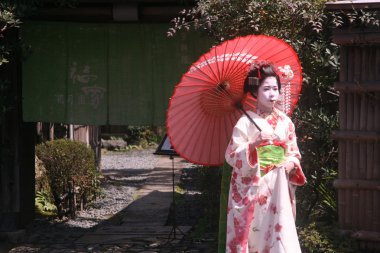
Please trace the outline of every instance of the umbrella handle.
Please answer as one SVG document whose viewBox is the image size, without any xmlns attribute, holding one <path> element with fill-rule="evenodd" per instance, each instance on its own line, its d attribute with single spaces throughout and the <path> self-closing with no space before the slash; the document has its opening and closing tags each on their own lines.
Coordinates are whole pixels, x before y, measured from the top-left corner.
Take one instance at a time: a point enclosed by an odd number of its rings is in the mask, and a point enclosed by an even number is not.
<svg viewBox="0 0 380 253">
<path fill-rule="evenodd" d="M 251 123 L 253 123 L 260 132 L 262 131 L 261 129 L 255 122 L 251 117 L 244 109 L 241 104 L 242 103 L 238 103 L 237 102 L 236 107 L 244 113 L 248 118 Z"/>
</svg>

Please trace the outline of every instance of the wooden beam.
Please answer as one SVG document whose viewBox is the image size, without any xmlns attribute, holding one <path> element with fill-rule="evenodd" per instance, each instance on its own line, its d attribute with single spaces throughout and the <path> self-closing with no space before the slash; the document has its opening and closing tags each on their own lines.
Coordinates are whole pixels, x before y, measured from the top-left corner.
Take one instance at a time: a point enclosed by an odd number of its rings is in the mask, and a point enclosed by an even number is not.
<svg viewBox="0 0 380 253">
<path fill-rule="evenodd" d="M 143 21 L 155 20 L 162 21 L 166 21 L 168 22 L 179 15 L 179 12 L 183 10 L 186 7 L 180 6 L 174 6 L 166 5 L 168 6 L 150 5 L 152 6 L 147 5 L 145 6 L 141 6 L 140 9 L 140 19 Z"/>
<path fill-rule="evenodd" d="M 344 45 L 365 44 L 380 44 L 380 29 L 370 28 L 368 28 L 364 30 L 355 29 L 351 28 L 345 29 L 341 28 L 343 29 L 335 29 L 333 34 L 332 37 L 333 42 L 340 45 Z"/>
<path fill-rule="evenodd" d="M 74 8 L 69 8 L 49 7 L 39 8 L 33 16 L 27 17 L 30 19 L 46 20 L 59 21 L 68 21 L 91 22 L 108 22 L 113 20 L 112 5 L 97 5 L 93 6 L 78 6 Z"/>
<path fill-rule="evenodd" d="M 353 140 L 372 141 L 380 141 L 380 132 L 376 131 L 364 131 L 366 132 L 360 131 L 348 131 L 338 130 L 332 132 L 332 137 L 333 139 L 344 140 Z"/>
<path fill-rule="evenodd" d="M 380 191 L 380 181 L 368 180 L 348 179 L 336 179 L 335 181 L 334 179 L 333 185 L 335 188 L 340 189 L 369 190 L 376 190 Z"/>
<path fill-rule="evenodd" d="M 124 2 L 112 1 L 83 1 L 71 8 L 65 7 L 57 7 L 53 5 L 48 5 L 39 8 L 33 16 L 28 17 L 28 19 L 59 21 L 93 22 L 162 22 L 169 23 L 173 18 L 178 16 L 180 11 L 190 8 L 194 5 L 193 1 L 184 2 L 162 1 L 153 1 L 149 2 L 141 1 Z"/>
<path fill-rule="evenodd" d="M 376 92 L 380 91 L 380 82 L 335 82 L 334 85 L 334 89 L 343 92 Z"/>
<path fill-rule="evenodd" d="M 340 233 L 345 234 L 347 234 L 354 238 L 359 239 L 365 241 L 380 242 L 380 234 L 379 232 L 367 231 L 359 230 L 361 231 L 344 230 L 340 230 Z"/>
<path fill-rule="evenodd" d="M 352 1 L 341 1 L 327 2 L 326 5 L 326 9 L 329 10 L 345 10 L 360 9 L 375 9 L 380 8 L 380 1 L 372 0 L 358 0 L 354 1 L 350 0 Z"/>
<path fill-rule="evenodd" d="M 196 2 L 193 0 L 76 0 L 76 2 L 81 3 L 91 4 L 98 3 L 122 3 L 120 4 L 128 3 L 126 4 L 134 3 L 153 4 L 157 4 L 157 3 L 161 4 L 162 3 L 166 4 L 170 3 L 171 4 L 193 4 Z"/>
</svg>

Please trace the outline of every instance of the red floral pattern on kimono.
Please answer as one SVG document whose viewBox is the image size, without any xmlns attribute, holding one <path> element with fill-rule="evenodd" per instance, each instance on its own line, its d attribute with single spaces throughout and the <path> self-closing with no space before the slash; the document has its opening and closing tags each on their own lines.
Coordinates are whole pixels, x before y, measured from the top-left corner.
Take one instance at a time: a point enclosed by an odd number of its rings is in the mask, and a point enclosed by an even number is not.
<svg viewBox="0 0 380 253">
<path fill-rule="evenodd" d="M 259 167 L 260 159 L 257 155 L 256 148 L 252 145 L 260 133 L 254 125 L 250 122 L 246 116 L 241 117 L 234 128 L 231 140 L 225 155 L 226 160 L 233 168 L 231 180 L 227 213 L 227 228 L 226 253 L 261 253 L 265 252 L 280 253 L 296 253 L 301 252 L 295 227 L 295 188 L 299 185 L 303 185 L 306 181 L 300 165 L 300 155 L 297 144 L 294 126 L 290 119 L 282 112 L 276 110 L 271 115 L 259 115 L 253 112 L 248 112 L 263 131 L 276 135 L 279 142 L 284 143 L 285 151 L 285 162 L 294 162 L 296 171 L 290 179 L 282 166 L 277 167 L 262 175 Z"/>
</svg>

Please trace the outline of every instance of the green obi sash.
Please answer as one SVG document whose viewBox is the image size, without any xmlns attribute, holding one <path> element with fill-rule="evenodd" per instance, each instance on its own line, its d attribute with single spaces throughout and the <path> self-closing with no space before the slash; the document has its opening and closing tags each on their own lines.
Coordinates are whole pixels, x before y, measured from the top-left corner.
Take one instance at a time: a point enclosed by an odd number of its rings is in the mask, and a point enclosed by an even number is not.
<svg viewBox="0 0 380 253">
<path fill-rule="evenodd" d="M 281 163 L 285 160 L 285 150 L 282 146 L 274 145 L 264 145 L 266 146 L 261 146 L 256 148 L 260 167 L 262 176 L 266 174 L 268 172 L 275 166 Z"/>
</svg>

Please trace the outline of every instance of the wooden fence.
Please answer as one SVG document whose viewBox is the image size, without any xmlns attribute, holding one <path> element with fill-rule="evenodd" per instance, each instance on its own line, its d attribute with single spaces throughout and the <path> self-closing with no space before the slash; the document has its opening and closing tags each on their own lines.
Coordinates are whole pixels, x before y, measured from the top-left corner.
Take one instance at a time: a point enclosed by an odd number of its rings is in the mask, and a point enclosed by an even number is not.
<svg viewBox="0 0 380 253">
<path fill-rule="evenodd" d="M 339 81 L 335 83 L 335 88 L 339 93 L 339 114 L 340 128 L 333 135 L 339 142 L 339 175 L 334 184 L 338 191 L 338 202 L 339 222 L 342 230 L 349 233 L 354 237 L 360 239 L 362 249 L 380 250 L 380 30 L 363 30 L 348 29 L 335 31 L 333 37 L 334 42 L 341 46 L 340 72 Z"/>
</svg>

